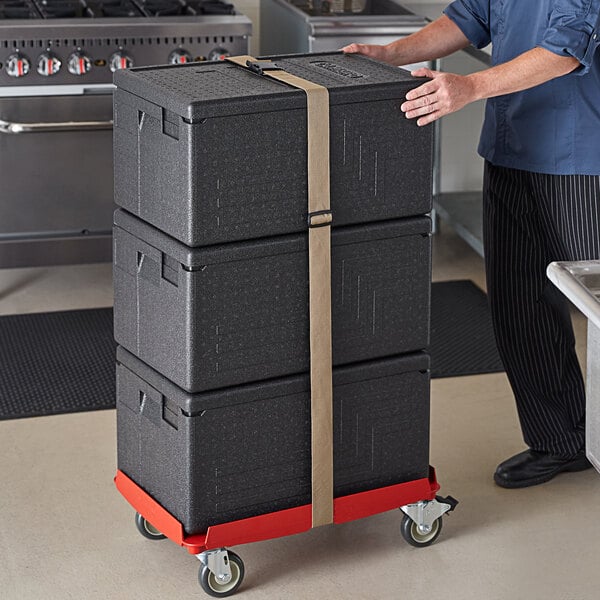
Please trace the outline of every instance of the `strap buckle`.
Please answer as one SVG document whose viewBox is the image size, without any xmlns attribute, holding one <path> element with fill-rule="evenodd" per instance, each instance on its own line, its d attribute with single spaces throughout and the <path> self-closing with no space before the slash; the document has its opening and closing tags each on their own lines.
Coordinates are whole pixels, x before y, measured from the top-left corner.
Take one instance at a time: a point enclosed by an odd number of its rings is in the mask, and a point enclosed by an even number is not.
<svg viewBox="0 0 600 600">
<path fill-rule="evenodd" d="M 257 74 L 262 75 L 264 74 L 264 71 L 283 70 L 282 68 L 278 66 L 275 62 L 269 61 L 253 61 L 247 60 L 246 63 L 248 69 Z"/>
<path fill-rule="evenodd" d="M 308 227 L 313 228 L 329 226 L 332 224 L 332 210 L 323 210 L 321 211 L 316 211 L 308 214 Z"/>
</svg>

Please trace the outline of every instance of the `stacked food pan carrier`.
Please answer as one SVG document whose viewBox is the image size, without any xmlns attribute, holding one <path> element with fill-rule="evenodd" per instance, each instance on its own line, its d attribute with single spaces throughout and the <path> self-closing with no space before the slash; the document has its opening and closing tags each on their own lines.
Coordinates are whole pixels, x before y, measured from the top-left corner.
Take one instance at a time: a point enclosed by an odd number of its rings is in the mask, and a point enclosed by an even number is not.
<svg viewBox="0 0 600 600">
<path fill-rule="evenodd" d="M 429 330 L 431 262 L 430 221 L 433 130 L 418 127 L 399 110 L 407 91 L 419 84 L 407 72 L 357 56 L 329 53 L 262 58 L 236 57 L 224 62 L 137 68 L 115 73 L 114 122 L 116 201 L 114 236 L 115 334 L 117 344 L 118 488 L 135 509 L 138 528 L 148 538 L 170 537 L 201 560 L 200 584 L 212 596 L 227 596 L 237 591 L 244 575 L 243 561 L 225 547 L 297 533 L 322 525 L 341 523 L 395 508 L 403 509 L 402 535 L 413 545 L 428 545 L 439 535 L 442 514 L 454 508 L 456 500 L 436 497 L 439 486 L 429 462 Z"/>
</svg>

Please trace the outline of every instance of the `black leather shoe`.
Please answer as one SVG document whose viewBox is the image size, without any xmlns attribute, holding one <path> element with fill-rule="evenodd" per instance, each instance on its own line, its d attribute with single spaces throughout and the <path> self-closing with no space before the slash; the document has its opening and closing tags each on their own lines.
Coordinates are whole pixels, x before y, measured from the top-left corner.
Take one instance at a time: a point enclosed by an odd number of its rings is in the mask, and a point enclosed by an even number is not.
<svg viewBox="0 0 600 600">
<path fill-rule="evenodd" d="M 580 451 L 575 457 L 569 458 L 559 457 L 529 449 L 514 456 L 499 465 L 494 475 L 494 479 L 497 485 L 506 488 L 522 488 L 541 484 L 550 480 L 562 472 L 582 471 L 592 466 L 585 456 L 585 451 Z"/>
</svg>

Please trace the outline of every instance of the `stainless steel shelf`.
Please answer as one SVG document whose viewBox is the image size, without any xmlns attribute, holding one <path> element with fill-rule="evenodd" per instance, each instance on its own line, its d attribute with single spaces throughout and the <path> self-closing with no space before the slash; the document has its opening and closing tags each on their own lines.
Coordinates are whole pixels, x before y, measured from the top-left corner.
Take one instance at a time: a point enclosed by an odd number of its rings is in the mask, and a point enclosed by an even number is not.
<svg viewBox="0 0 600 600">
<path fill-rule="evenodd" d="M 36 266 L 49 266 L 73 264 L 84 264 L 102 262 L 112 262 L 112 239 L 111 234 L 106 235 L 98 235 L 44 238 L 23 240 L 0 240 L 0 269 L 9 268 L 18 268 Z"/>
<path fill-rule="evenodd" d="M 437 215 L 455 229 L 459 236 L 465 240 L 479 255 L 483 256 L 482 191 L 461 191 L 460 192 L 444 193 L 439 194 L 434 197 L 434 207 Z"/>
</svg>

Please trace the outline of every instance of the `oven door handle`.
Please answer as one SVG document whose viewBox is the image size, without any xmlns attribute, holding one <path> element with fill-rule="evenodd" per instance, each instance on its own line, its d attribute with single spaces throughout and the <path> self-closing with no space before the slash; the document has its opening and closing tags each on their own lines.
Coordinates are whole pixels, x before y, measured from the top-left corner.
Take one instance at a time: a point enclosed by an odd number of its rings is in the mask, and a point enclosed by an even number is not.
<svg viewBox="0 0 600 600">
<path fill-rule="evenodd" d="M 113 128 L 113 120 L 108 120 L 104 121 L 54 122 L 47 123 L 45 122 L 22 123 L 7 121 L 0 118 L 0 133 L 7 134 L 42 133 L 42 132 L 73 131 L 108 130 Z"/>
</svg>

